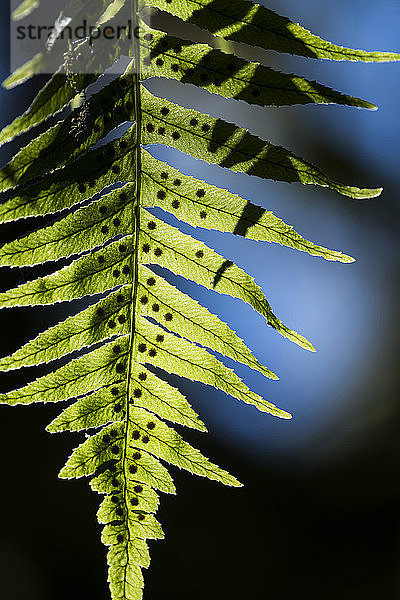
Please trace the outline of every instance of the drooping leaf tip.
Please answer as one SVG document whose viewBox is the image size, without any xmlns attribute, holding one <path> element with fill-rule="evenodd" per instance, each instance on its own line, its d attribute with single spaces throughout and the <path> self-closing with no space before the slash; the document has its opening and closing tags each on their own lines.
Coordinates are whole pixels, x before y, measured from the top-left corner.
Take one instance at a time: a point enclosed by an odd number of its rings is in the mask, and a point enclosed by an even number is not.
<svg viewBox="0 0 400 600">
<path fill-rule="evenodd" d="M 340 193 L 345 196 L 356 199 L 368 199 L 375 198 L 381 195 L 383 189 L 382 187 L 378 188 L 362 188 L 347 186 L 338 186 L 334 188 Z"/>
</svg>

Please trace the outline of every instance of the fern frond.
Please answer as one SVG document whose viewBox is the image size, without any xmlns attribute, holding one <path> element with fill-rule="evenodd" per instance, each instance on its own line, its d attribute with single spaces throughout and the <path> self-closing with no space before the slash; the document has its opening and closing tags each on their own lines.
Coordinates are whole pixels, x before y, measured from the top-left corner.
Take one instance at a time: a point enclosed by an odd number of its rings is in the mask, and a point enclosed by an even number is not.
<svg viewBox="0 0 400 600">
<path fill-rule="evenodd" d="M 204 457 L 166 422 L 206 432 L 206 427 L 182 393 L 162 378 L 162 372 L 202 383 L 265 412 L 287 420 L 291 415 L 251 390 L 223 360 L 238 362 L 274 380 L 279 378 L 258 360 L 230 326 L 168 281 L 167 271 L 214 291 L 241 300 L 258 312 L 269 326 L 304 349 L 315 350 L 307 338 L 286 326 L 274 313 L 266 297 L 252 277 L 232 261 L 165 220 L 167 213 L 187 225 L 229 233 L 261 242 L 273 242 L 331 261 L 350 263 L 354 258 L 310 241 L 266 209 L 221 188 L 181 172 L 151 155 L 152 144 L 164 144 L 211 164 L 259 178 L 327 187 L 353 199 L 379 196 L 381 189 L 365 189 L 332 181 L 318 167 L 234 124 L 154 95 L 141 83 L 151 77 L 168 79 L 258 107 L 303 104 L 335 104 L 374 109 L 375 105 L 294 74 L 280 73 L 257 62 L 251 62 L 222 51 L 196 39 L 188 41 L 146 24 L 138 14 L 146 6 L 170 13 L 227 40 L 312 58 L 372 62 L 400 59 L 398 54 L 351 50 L 327 42 L 270 10 L 243 0 L 154 0 L 150 2 L 91 0 L 72 0 L 65 11 L 74 25 L 84 16 L 97 27 L 115 27 L 121 18 L 135 18 L 140 25 L 138 38 L 126 32 L 109 44 L 87 38 L 68 48 L 61 36 L 3 82 L 8 89 L 47 69 L 54 73 L 27 111 L 0 132 L 0 146 L 29 131 L 32 139 L 0 171 L 0 223 L 15 222 L 21 233 L 0 247 L 0 265 L 13 268 L 46 266 L 45 276 L 20 279 L 17 286 L 0 293 L 0 308 L 48 305 L 79 300 L 79 310 L 36 336 L 10 355 L 0 359 L 0 372 L 40 365 L 50 365 L 43 376 L 19 388 L 0 395 L 0 402 L 8 405 L 71 401 L 46 429 L 51 432 L 92 430 L 85 441 L 73 451 L 59 476 L 66 479 L 91 476 L 90 487 L 104 496 L 97 517 L 103 528 L 102 541 L 108 547 L 109 581 L 113 600 L 141 600 L 143 585 L 142 569 L 150 565 L 147 539 L 160 539 L 164 535 L 156 517 L 160 492 L 175 494 L 174 482 L 164 463 L 231 486 L 241 486 L 237 479 Z M 24 0 L 12 17 L 21 19 L 39 6 L 39 0 Z M 101 75 L 121 57 L 127 59 L 121 73 L 111 80 Z M 24 219 L 47 216 L 46 223 L 29 232 L 23 230 Z M 35 127 L 46 121 L 49 127 L 35 136 Z M 85 62 L 86 72 L 76 68 L 79 60 Z"/>
</svg>

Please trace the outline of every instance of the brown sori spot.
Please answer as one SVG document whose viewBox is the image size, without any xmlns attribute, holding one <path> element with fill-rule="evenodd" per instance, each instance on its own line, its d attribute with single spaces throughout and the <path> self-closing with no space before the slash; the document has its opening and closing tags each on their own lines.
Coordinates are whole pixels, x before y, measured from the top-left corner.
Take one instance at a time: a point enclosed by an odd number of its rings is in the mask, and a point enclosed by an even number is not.
<svg viewBox="0 0 400 600">
<path fill-rule="evenodd" d="M 122 543 L 124 540 L 124 536 L 122 534 L 118 534 L 117 538 L 117 542 L 120 543 Z"/>
<path fill-rule="evenodd" d="M 128 111 L 131 111 L 133 107 L 133 103 L 131 101 L 127 101 L 129 102 L 126 102 L 125 106 Z"/>
<path fill-rule="evenodd" d="M 127 246 L 124 244 L 120 244 L 119 247 L 119 252 L 124 253 L 127 251 Z M 115 225 L 115 222 L 114 223 Z"/>
<path fill-rule="evenodd" d="M 121 351 L 121 346 L 119 345 L 117 345 L 113 347 L 113 351 L 115 354 L 119 354 Z"/>
<path fill-rule="evenodd" d="M 217 78 L 217 79 L 214 80 L 214 85 L 218 87 L 220 87 L 222 84 L 222 80 Z"/>
<path fill-rule="evenodd" d="M 196 118 L 192 118 L 190 122 L 190 125 L 193 126 L 197 126 L 198 124 L 198 120 Z"/>
<path fill-rule="evenodd" d="M 163 179 L 167 179 L 168 177 L 168 173 L 164 171 L 161 174 L 161 178 Z"/>
<path fill-rule="evenodd" d="M 139 502 L 138 498 L 131 498 L 130 502 L 132 506 L 136 506 L 140 503 Z"/>
<path fill-rule="evenodd" d="M 113 464 L 109 466 L 109 468 L 110 472 L 115 473 L 117 469 L 115 465 L 116 464 Z"/>
<path fill-rule="evenodd" d="M 136 388 L 133 393 L 134 397 L 138 398 L 142 396 L 142 390 L 140 388 Z"/>
<path fill-rule="evenodd" d="M 174 200 L 172 203 L 172 207 L 175 209 L 178 209 L 180 206 L 180 202 L 178 200 Z"/>
<path fill-rule="evenodd" d="M 210 128 L 211 127 L 207 124 L 204 124 L 202 127 L 202 131 L 204 132 L 208 132 Z"/>
<path fill-rule="evenodd" d="M 155 256 L 159 257 L 160 256 L 162 255 L 162 250 L 159 248 L 157 248 L 154 252 Z"/>
<path fill-rule="evenodd" d="M 166 107 L 163 107 L 161 110 L 161 114 L 165 116 L 169 114 L 170 110 Z"/>
<path fill-rule="evenodd" d="M 124 88 L 126 88 L 128 84 L 127 80 L 126 79 L 122 79 L 120 82 L 120 85 Z"/>
<path fill-rule="evenodd" d="M 147 123 L 146 130 L 151 133 L 154 132 L 155 129 L 153 124 L 149 123 L 148 125 Z"/>
<path fill-rule="evenodd" d="M 148 422 L 147 424 L 147 428 L 150 430 L 154 430 L 156 426 L 157 425 L 153 422 Z"/>
<path fill-rule="evenodd" d="M 157 198 L 162 200 L 165 199 L 166 195 L 166 192 L 162 190 L 159 190 L 157 193 Z"/>
<path fill-rule="evenodd" d="M 118 435 L 118 431 L 116 429 L 112 429 L 110 432 L 110 434 L 112 437 L 116 437 Z"/>
<path fill-rule="evenodd" d="M 113 165 L 112 168 L 112 172 L 115 174 L 119 174 L 120 172 L 120 167 L 117 165 Z"/>
<path fill-rule="evenodd" d="M 141 304 L 143 304 L 144 305 L 148 303 L 148 297 L 146 296 L 142 296 L 140 299 Z"/>
<path fill-rule="evenodd" d="M 180 45 L 178 45 L 174 47 L 175 54 L 176 53 L 181 53 L 182 51 L 182 46 Z"/>
<path fill-rule="evenodd" d="M 121 140 L 119 143 L 119 147 L 122 149 L 126 149 L 128 144 L 127 143 L 125 140 Z"/>
<path fill-rule="evenodd" d="M 107 207 L 103 205 L 102 204 L 99 208 L 100 213 L 104 215 L 104 213 L 105 215 L 107 211 Z"/>
<path fill-rule="evenodd" d="M 175 130 L 172 134 L 172 138 L 175 140 L 178 140 L 180 137 L 180 133 L 176 131 Z"/>
<path fill-rule="evenodd" d="M 164 135 L 166 130 L 165 131 L 165 127 L 160 127 L 158 128 L 158 132 L 160 135 Z"/>
<path fill-rule="evenodd" d="M 99 256 L 97 259 L 100 264 L 102 264 L 106 261 L 105 260 L 103 256 Z"/>
<path fill-rule="evenodd" d="M 138 515 L 138 520 L 141 521 L 145 520 L 145 515 L 141 514 Z M 171 2 L 173 0 L 166 0 L 167 2 Z"/>
<path fill-rule="evenodd" d="M 185 73 L 186 76 L 191 77 L 192 77 L 194 73 L 194 69 L 192 68 L 188 68 Z"/>
<path fill-rule="evenodd" d="M 86 186 L 83 184 L 79 184 L 78 188 L 79 192 L 84 193 L 86 192 Z"/>
<path fill-rule="evenodd" d="M 105 436 L 104 434 L 103 441 L 106 445 L 107 444 L 109 443 L 111 438 L 110 437 L 110 436 L 106 434 Z"/>
<path fill-rule="evenodd" d="M 117 504 L 119 502 L 119 498 L 117 496 L 113 496 L 112 495 L 111 500 L 114 504 Z"/>
<path fill-rule="evenodd" d="M 157 66 L 162 66 L 164 63 L 163 59 L 159 58 L 157 58 L 156 63 Z"/>
<path fill-rule="evenodd" d="M 126 193 L 124 192 L 120 194 L 119 197 L 121 201 L 126 201 L 127 197 Z"/>
<path fill-rule="evenodd" d="M 156 341 L 161 343 L 164 342 L 164 338 L 165 339 L 163 335 L 159 334 L 158 336 L 157 334 Z"/>
<path fill-rule="evenodd" d="M 149 443 L 150 439 L 149 440 L 149 436 L 145 435 L 142 438 L 142 442 L 145 444 Z"/>
<path fill-rule="evenodd" d="M 116 324 L 114 320 L 112 320 L 108 322 L 108 327 L 112 329 L 115 328 Z"/>
<path fill-rule="evenodd" d="M 147 279 L 147 285 L 152 286 L 154 286 L 156 282 L 155 278 L 153 277 L 151 277 Z"/>
<path fill-rule="evenodd" d="M 145 372 L 141 372 L 140 374 L 139 372 L 139 380 L 143 381 L 147 379 L 147 374 Z"/>
<path fill-rule="evenodd" d="M 181 184 L 181 180 L 179 179 L 175 179 L 173 182 L 174 185 L 176 186 L 180 186 Z"/>
<path fill-rule="evenodd" d="M 117 445 L 113 445 L 111 448 L 111 452 L 114 454 L 119 454 L 120 450 L 119 446 Z"/>
<path fill-rule="evenodd" d="M 203 258 L 204 254 L 205 253 L 201 250 L 198 250 L 196 253 L 196 257 L 199 258 Z"/>
<path fill-rule="evenodd" d="M 205 219 L 207 217 L 207 213 L 205 211 L 201 211 L 200 214 L 200 218 Z"/>
<path fill-rule="evenodd" d="M 199 189 L 196 191 L 196 195 L 199 197 L 204 197 L 205 195 L 205 190 L 203 189 Z"/>
<path fill-rule="evenodd" d="M 115 218 L 113 221 L 114 226 L 117 227 L 121 224 L 119 223 L 121 223 L 119 218 Z"/>
<path fill-rule="evenodd" d="M 157 355 L 157 351 L 154 349 L 150 349 L 149 354 L 150 357 L 155 357 Z"/>
<path fill-rule="evenodd" d="M 172 64 L 171 68 L 174 72 L 178 72 L 179 70 L 179 64 L 175 63 L 173 64 Z"/>
<path fill-rule="evenodd" d="M 118 479 L 114 477 L 112 480 L 112 484 L 115 488 L 116 487 L 120 484 L 119 483 Z"/>
<path fill-rule="evenodd" d="M 105 313 L 103 308 L 99 307 L 101 308 L 96 309 L 98 310 L 96 311 L 98 316 L 103 317 Z"/>
<path fill-rule="evenodd" d="M 125 275 L 129 275 L 130 273 L 131 272 L 129 267 L 128 266 L 124 266 L 122 270 L 123 274 Z"/>
<path fill-rule="evenodd" d="M 153 37 L 153 34 L 147 33 L 149 34 L 145 34 L 144 36 L 144 40 L 148 41 L 152 41 Z"/>
<path fill-rule="evenodd" d="M 134 431 L 133 431 L 132 435 L 132 439 L 137 440 L 140 438 L 140 432 L 136 430 Z"/>
<path fill-rule="evenodd" d="M 117 413 L 121 412 L 122 407 L 121 404 L 116 404 L 114 408 L 115 413 Z"/>
<path fill-rule="evenodd" d="M 146 351 L 146 344 L 142 343 L 141 342 L 138 346 L 138 351 L 142 353 Z"/>
<path fill-rule="evenodd" d="M 168 321 L 172 321 L 173 317 L 171 313 L 166 313 L 165 316 L 165 320 Z"/>
<path fill-rule="evenodd" d="M 112 272 L 114 278 L 118 278 L 120 275 L 121 274 L 119 270 L 117 269 L 113 270 L 113 274 Z"/>
<path fill-rule="evenodd" d="M 114 387 L 111 390 L 111 394 L 115 396 L 117 396 L 119 392 L 118 388 Z"/>
<path fill-rule="evenodd" d="M 148 229 L 152 230 L 156 229 L 156 223 L 153 221 L 151 221 L 147 223 L 147 225 Z"/>
<path fill-rule="evenodd" d="M 107 234 L 109 230 L 109 229 L 107 226 L 103 226 L 101 229 L 101 231 L 103 234 Z"/>
<path fill-rule="evenodd" d="M 121 363 L 120 363 L 116 365 L 116 372 L 119 373 L 123 373 L 124 371 L 124 365 Z"/>
<path fill-rule="evenodd" d="M 88 187 L 91 188 L 95 187 L 95 183 L 94 181 L 90 181 L 89 183 L 88 181 Z"/>
<path fill-rule="evenodd" d="M 160 308 L 161 307 L 157 304 L 153 304 L 152 306 L 152 310 L 155 312 L 159 312 Z"/>
<path fill-rule="evenodd" d="M 142 246 L 142 250 L 144 253 L 148 253 L 150 249 L 150 245 L 146 243 Z"/>
<path fill-rule="evenodd" d="M 133 455 L 133 459 L 136 460 L 140 460 L 141 456 L 142 455 L 138 452 L 135 452 Z"/>
<path fill-rule="evenodd" d="M 120 315 L 119 317 L 118 315 L 118 321 L 120 324 L 124 324 L 126 321 L 126 317 L 124 315 Z"/>
<path fill-rule="evenodd" d="M 123 303 L 124 301 L 124 296 L 121 294 L 120 293 L 117 297 L 117 302 L 119 303 Z"/>
<path fill-rule="evenodd" d="M 116 512 L 117 517 L 118 516 L 123 516 L 124 513 L 122 508 L 121 507 L 117 507 L 115 512 Z"/>
<path fill-rule="evenodd" d="M 137 472 L 137 467 L 135 465 L 131 465 L 129 468 L 129 472 L 132 474 L 136 474 Z"/>
</svg>

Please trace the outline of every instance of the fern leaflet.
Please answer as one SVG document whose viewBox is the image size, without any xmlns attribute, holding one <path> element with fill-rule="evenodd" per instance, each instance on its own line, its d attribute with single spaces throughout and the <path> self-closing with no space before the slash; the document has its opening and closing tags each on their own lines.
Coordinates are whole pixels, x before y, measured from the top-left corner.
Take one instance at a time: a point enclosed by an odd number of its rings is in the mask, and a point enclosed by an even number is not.
<svg viewBox="0 0 400 600">
<path fill-rule="evenodd" d="M 89 22 L 114 28 L 117 23 L 133 17 L 139 24 L 139 36 L 130 37 L 127 31 L 112 43 L 94 42 L 89 36 L 67 50 L 65 40 L 55 37 L 49 50 L 37 55 L 8 78 L 4 84 L 8 89 L 49 68 L 55 72 L 26 111 L 0 133 L 1 145 L 30 130 L 32 139 L 0 171 L 1 223 L 52 215 L 52 222 L 0 247 L 0 265 L 19 268 L 51 263 L 52 272 L 0 293 L 0 307 L 48 305 L 84 298 L 86 308 L 41 333 L 10 356 L 0 359 L 0 371 L 50 363 L 49 373 L 16 390 L 0 395 L 2 404 L 72 401 L 48 427 L 49 432 L 95 430 L 71 455 L 59 476 L 66 479 L 91 476 L 91 488 L 105 496 L 97 515 L 103 527 L 102 541 L 108 547 L 109 583 L 113 600 L 141 600 L 143 584 L 142 568 L 150 566 L 147 540 L 164 537 L 156 516 L 160 492 L 175 494 L 174 484 L 164 462 L 230 486 L 241 486 L 237 479 L 214 464 L 184 440 L 167 422 L 203 431 L 207 429 L 181 392 L 162 378 L 162 371 L 201 382 L 274 416 L 290 419 L 290 415 L 249 389 L 214 353 L 233 359 L 275 380 L 278 376 L 259 362 L 248 347 L 228 325 L 165 279 L 166 270 L 219 293 L 238 298 L 256 310 L 274 330 L 303 348 L 313 350 L 312 343 L 280 321 L 256 281 L 228 258 L 152 214 L 155 207 L 192 226 L 227 232 L 264 242 L 275 242 L 328 260 L 349 263 L 353 258 L 309 241 L 270 212 L 226 190 L 184 174 L 150 154 L 149 145 L 162 143 L 212 164 L 260 178 L 328 187 L 354 199 L 379 196 L 381 189 L 364 189 L 335 182 L 312 164 L 231 123 L 153 95 L 142 83 L 150 77 L 160 77 L 207 90 L 212 94 L 260 106 L 333 103 L 374 110 L 375 105 L 296 75 L 283 73 L 236 56 L 234 44 L 230 55 L 205 43 L 174 37 L 144 20 L 142 12 L 145 7 L 163 11 L 225 40 L 316 59 L 380 62 L 400 59 L 398 54 L 352 50 L 329 43 L 269 9 L 245 0 L 90 0 L 71 0 L 63 13 L 75 24 L 84 16 Z M 123 55 L 130 59 L 122 75 L 105 81 L 95 93 L 89 87 Z M 40 5 L 39 0 L 25 0 L 13 14 L 15 20 L 23 19 Z M 35 127 L 49 121 L 43 133 L 35 135 Z M 122 136 L 116 128 L 128 121 L 129 126 Z M 82 59 L 87 67 L 84 73 L 75 67 Z"/>
</svg>

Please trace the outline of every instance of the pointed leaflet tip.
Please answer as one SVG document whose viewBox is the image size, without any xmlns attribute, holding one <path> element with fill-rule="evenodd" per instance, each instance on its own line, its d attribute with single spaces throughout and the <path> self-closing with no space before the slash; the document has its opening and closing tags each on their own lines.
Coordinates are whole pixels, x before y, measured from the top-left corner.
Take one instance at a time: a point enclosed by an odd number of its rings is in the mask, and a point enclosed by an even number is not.
<svg viewBox="0 0 400 600">
<path fill-rule="evenodd" d="M 24 18 L 33 12 L 40 4 L 40 0 L 24 0 L 12 13 L 11 17 L 13 21 L 18 21 Z"/>
<path fill-rule="evenodd" d="M 285 420 L 290 420 L 294 417 L 291 414 L 286 412 L 282 411 L 282 414 L 277 416 Z"/>
<path fill-rule="evenodd" d="M 371 111 L 376 111 L 378 110 L 378 106 L 372 103 L 365 101 L 364 106 L 361 108 L 365 108 Z"/>
</svg>

